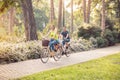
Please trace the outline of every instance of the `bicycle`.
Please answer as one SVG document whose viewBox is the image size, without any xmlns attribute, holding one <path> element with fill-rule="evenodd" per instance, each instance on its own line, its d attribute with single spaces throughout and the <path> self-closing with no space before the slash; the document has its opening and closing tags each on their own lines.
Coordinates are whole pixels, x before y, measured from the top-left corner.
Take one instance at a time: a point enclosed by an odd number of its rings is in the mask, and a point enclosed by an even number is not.
<svg viewBox="0 0 120 80">
<path fill-rule="evenodd" d="M 66 55 L 66 57 L 69 57 L 71 53 L 70 51 L 71 47 L 70 48 L 70 43 L 66 42 L 64 46 L 66 47 L 62 48 L 63 52 L 61 53 Z"/>
<path fill-rule="evenodd" d="M 43 63 L 47 63 L 50 57 L 53 57 L 55 61 L 57 61 L 61 58 L 62 54 L 62 48 L 59 44 L 55 45 L 54 46 L 56 50 L 55 52 L 54 50 L 54 55 L 51 55 L 50 52 L 51 52 L 49 46 L 48 48 L 49 40 L 43 40 L 42 43 L 43 48 L 42 49 L 41 60 Z M 57 46 L 57 50 L 56 48 Z"/>
</svg>

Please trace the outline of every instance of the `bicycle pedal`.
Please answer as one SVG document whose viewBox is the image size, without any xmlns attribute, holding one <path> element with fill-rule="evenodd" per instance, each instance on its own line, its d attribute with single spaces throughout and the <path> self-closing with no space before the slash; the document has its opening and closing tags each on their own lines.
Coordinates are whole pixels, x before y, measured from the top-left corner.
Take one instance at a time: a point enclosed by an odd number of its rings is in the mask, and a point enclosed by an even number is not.
<svg viewBox="0 0 120 80">
<path fill-rule="evenodd" d="M 56 52 L 57 52 L 57 50 L 53 50 Z"/>
<path fill-rule="evenodd" d="M 62 52 L 62 56 L 63 55 L 66 53 Z"/>
<path fill-rule="evenodd" d="M 68 49 L 68 47 L 65 48 Z"/>
</svg>

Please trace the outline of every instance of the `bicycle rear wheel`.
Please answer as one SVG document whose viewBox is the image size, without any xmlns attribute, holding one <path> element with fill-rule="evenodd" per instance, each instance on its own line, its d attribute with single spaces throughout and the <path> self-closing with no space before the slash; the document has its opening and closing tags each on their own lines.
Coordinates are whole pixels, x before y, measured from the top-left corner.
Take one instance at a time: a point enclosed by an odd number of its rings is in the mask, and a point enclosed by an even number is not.
<svg viewBox="0 0 120 80">
<path fill-rule="evenodd" d="M 49 51 L 47 48 L 43 48 L 42 51 L 41 57 L 41 61 L 44 63 L 47 63 L 49 59 L 50 56 Z"/>
<path fill-rule="evenodd" d="M 55 61 L 57 61 L 61 58 L 62 54 L 62 48 L 60 46 L 58 50 L 57 51 L 56 53 L 55 51 L 55 55 L 53 57 Z"/>
<path fill-rule="evenodd" d="M 71 47 L 69 45 L 67 48 L 66 46 L 65 53 L 66 57 L 69 57 L 71 53 L 70 50 Z"/>
</svg>

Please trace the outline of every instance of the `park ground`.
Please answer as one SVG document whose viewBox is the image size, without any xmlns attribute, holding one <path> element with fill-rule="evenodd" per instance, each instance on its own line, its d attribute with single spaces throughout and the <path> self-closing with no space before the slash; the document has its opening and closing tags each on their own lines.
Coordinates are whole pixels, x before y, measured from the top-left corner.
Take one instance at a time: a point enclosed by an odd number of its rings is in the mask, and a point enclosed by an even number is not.
<svg viewBox="0 0 120 80">
<path fill-rule="evenodd" d="M 120 75 L 119 77 L 120 73 L 120 53 L 119 53 L 105 57 L 94 60 L 93 60 L 86 62 L 81 63 L 70 66 L 65 67 L 51 70 L 38 73 L 31 75 L 18 79 L 15 80 L 120 80 Z"/>
<path fill-rule="evenodd" d="M 63 73 L 65 77 L 66 76 L 65 80 L 69 79 L 70 78 L 79 78 L 81 76 L 89 76 L 86 78 L 89 78 L 91 76 L 92 79 L 92 76 L 96 76 L 97 79 L 97 75 L 101 77 L 102 76 L 103 76 L 107 79 L 101 79 L 104 80 L 110 80 L 110 78 L 113 79 L 109 76 L 112 75 L 114 76 L 112 77 L 119 77 L 115 79 L 117 80 L 120 77 L 116 74 L 119 74 L 120 70 L 119 68 L 120 66 L 119 64 L 120 60 L 120 46 L 119 44 L 114 46 L 99 49 L 88 51 L 80 52 L 73 54 L 72 53 L 70 57 L 66 57 L 64 56 L 58 61 L 57 62 L 55 61 L 51 58 L 48 62 L 49 63 L 43 64 L 40 59 L 30 60 L 20 62 L 16 63 L 12 63 L 3 65 L 0 65 L 0 80 L 6 80 L 20 78 L 25 76 L 29 76 L 27 80 L 35 80 L 34 77 L 36 77 L 36 80 L 40 80 L 39 77 L 44 78 L 44 76 L 47 78 L 43 79 L 44 80 L 48 80 L 52 78 L 55 78 L 52 80 L 59 80 L 58 78 L 61 76 L 60 80 L 63 76 Z M 93 59 L 97 59 L 105 56 L 112 55 L 114 54 L 118 54 L 110 58 L 105 57 L 105 59 L 95 60 Z M 69 67 L 67 68 L 66 66 L 70 66 L 72 67 L 70 69 Z M 26 80 L 26 78 L 22 78 L 22 80 Z M 80 65 L 80 67 L 75 67 L 79 65 Z M 52 70 L 53 71 L 46 71 L 48 70 Z M 79 64 L 77 65 L 75 65 L 74 67 L 74 64 Z M 95 61 L 90 61 L 90 60 L 94 60 Z M 35 73 L 39 73 L 39 74 L 38 75 Z M 77 75 L 77 74 L 81 74 L 78 76 Z M 31 74 L 35 74 L 35 76 L 33 75 Z M 53 70 L 54 68 L 56 70 Z M 53 75 L 53 77 L 50 76 Z M 91 62 L 86 62 L 89 61 Z M 64 67 L 66 68 L 61 68 Z M 88 72 L 87 70 L 88 67 Z M 56 71 L 58 72 L 53 72 Z M 73 66 L 71 66 L 72 64 Z M 40 73 L 38 72 L 42 72 Z M 42 74 L 46 74 L 44 75 Z M 76 75 L 77 77 L 75 77 Z M 81 67 L 82 66 L 84 67 Z M 51 74 L 52 73 L 54 74 Z M 107 75 L 108 74 L 110 75 Z M 74 76 L 71 76 L 72 75 Z M 70 77 L 67 77 L 68 76 Z M 55 79 L 56 78 L 58 79 Z"/>
</svg>

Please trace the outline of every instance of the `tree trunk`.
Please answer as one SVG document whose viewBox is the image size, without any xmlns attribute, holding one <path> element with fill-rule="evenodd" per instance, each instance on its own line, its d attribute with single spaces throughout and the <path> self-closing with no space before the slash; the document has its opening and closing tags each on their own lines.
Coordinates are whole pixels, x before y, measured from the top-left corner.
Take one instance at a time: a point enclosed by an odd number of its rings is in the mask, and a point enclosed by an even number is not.
<svg viewBox="0 0 120 80">
<path fill-rule="evenodd" d="M 24 21 L 25 31 L 27 41 L 33 40 L 37 40 L 38 39 L 37 35 L 37 31 L 36 26 L 34 15 L 33 13 L 32 2 L 31 0 L 21 0 L 21 4 L 23 12 L 24 17 Z"/>
<path fill-rule="evenodd" d="M 12 7 L 9 11 L 9 24 L 8 31 L 10 36 L 13 32 L 14 22 L 14 15 L 15 17 L 14 13 L 15 15 L 15 9 L 13 8 Z"/>
<path fill-rule="evenodd" d="M 62 17 L 62 0 L 59 0 L 59 6 L 58 19 L 58 29 L 61 29 Z"/>
<path fill-rule="evenodd" d="M 86 16 L 86 23 L 89 23 L 90 21 L 90 12 L 91 4 L 91 0 L 88 0 L 88 3 Z"/>
<path fill-rule="evenodd" d="M 54 7 L 54 1 L 52 0 L 50 0 L 50 23 L 54 23 L 53 22 L 55 18 Z"/>
<path fill-rule="evenodd" d="M 101 24 L 102 34 L 104 32 L 105 28 L 105 0 L 102 0 L 102 19 Z"/>
<path fill-rule="evenodd" d="M 73 32 L 73 0 L 71 0 L 71 35 Z"/>
<path fill-rule="evenodd" d="M 83 9 L 84 21 L 86 24 L 86 0 L 83 0 Z"/>
<path fill-rule="evenodd" d="M 62 12 L 62 25 L 64 28 L 65 24 L 65 9 L 64 4 L 64 0 L 61 2 L 63 2 L 62 5 L 62 9 L 63 7 Z"/>
</svg>

